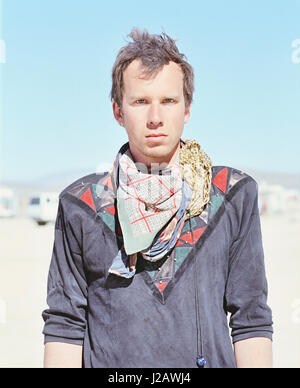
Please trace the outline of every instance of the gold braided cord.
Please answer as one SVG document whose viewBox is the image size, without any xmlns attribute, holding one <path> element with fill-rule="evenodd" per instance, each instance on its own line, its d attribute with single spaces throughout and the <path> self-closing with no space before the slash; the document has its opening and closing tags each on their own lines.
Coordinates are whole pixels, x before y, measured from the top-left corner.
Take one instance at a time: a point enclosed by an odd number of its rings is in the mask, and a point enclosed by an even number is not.
<svg viewBox="0 0 300 388">
<path fill-rule="evenodd" d="M 198 142 L 194 140 L 183 140 L 184 144 L 181 149 L 179 162 L 184 178 L 193 191 L 190 203 L 187 210 L 188 212 L 187 216 L 192 217 L 201 214 L 205 205 L 210 201 L 210 190 L 212 178 L 212 164 L 211 160 L 205 152 L 201 150 L 201 148 Z"/>
</svg>

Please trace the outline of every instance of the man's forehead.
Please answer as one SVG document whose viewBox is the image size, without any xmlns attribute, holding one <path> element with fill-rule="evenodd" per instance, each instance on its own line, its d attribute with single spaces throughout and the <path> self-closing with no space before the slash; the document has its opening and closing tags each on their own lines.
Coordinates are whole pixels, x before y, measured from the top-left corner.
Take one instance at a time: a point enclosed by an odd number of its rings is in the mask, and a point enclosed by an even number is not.
<svg viewBox="0 0 300 388">
<path fill-rule="evenodd" d="M 183 77 L 183 73 L 181 67 L 176 63 L 170 60 L 167 64 L 163 65 L 156 70 L 151 74 L 143 64 L 140 58 L 134 60 L 129 64 L 124 72 L 124 75 L 128 77 L 132 77 L 140 79 L 148 79 L 155 78 L 158 74 L 168 72 L 177 73 L 178 75 Z"/>
<path fill-rule="evenodd" d="M 142 89 L 153 84 L 159 84 L 160 87 L 169 88 L 173 89 L 182 88 L 183 82 L 183 73 L 179 65 L 171 61 L 156 71 L 152 73 L 147 72 L 141 61 L 142 60 L 137 59 L 132 62 L 126 69 L 124 73 L 124 86 L 127 85 L 130 89 L 132 88 L 136 89 L 137 87 Z"/>
</svg>

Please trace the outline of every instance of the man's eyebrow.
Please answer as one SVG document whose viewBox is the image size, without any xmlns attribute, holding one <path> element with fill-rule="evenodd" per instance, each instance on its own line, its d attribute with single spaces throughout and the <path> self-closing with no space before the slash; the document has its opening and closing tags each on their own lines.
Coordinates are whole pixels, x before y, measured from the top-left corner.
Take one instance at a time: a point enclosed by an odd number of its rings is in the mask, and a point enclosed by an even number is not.
<svg viewBox="0 0 300 388">
<path fill-rule="evenodd" d="M 180 96 L 171 94 L 170 95 L 166 95 L 162 98 L 165 99 L 170 99 L 179 100 L 180 98 Z"/>
<path fill-rule="evenodd" d="M 170 99 L 179 100 L 180 98 L 180 96 L 179 95 L 171 94 L 167 94 L 160 98 L 163 99 Z M 152 99 L 148 96 L 144 95 L 139 95 L 135 96 L 131 96 L 130 99 L 131 100 L 149 99 Z"/>
<path fill-rule="evenodd" d="M 144 95 L 145 96 L 141 95 L 136 95 L 138 96 L 132 96 L 131 95 L 130 100 L 134 100 L 145 99 L 150 98 L 148 97 Z"/>
</svg>

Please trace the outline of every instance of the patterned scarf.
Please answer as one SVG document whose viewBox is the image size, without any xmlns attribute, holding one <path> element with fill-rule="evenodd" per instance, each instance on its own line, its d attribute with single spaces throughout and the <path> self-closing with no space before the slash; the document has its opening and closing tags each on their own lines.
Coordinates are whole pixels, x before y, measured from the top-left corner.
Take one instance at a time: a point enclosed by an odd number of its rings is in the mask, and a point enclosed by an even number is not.
<svg viewBox="0 0 300 388">
<path fill-rule="evenodd" d="M 181 233 L 182 228 L 186 219 L 201 213 L 209 198 L 211 179 L 211 160 L 201 149 L 199 144 L 193 140 L 181 141 L 181 149 L 174 164 L 168 168 L 163 168 L 159 165 L 153 164 L 150 173 L 146 166 L 134 162 L 127 143 L 121 148 L 116 158 L 112 175 L 115 183 L 118 215 L 124 241 L 124 250 L 119 251 L 113 262 L 109 272 L 128 278 L 135 274 L 135 267 L 138 253 L 142 254 L 143 258 L 150 261 L 157 261 L 166 255 L 175 245 Z"/>
</svg>

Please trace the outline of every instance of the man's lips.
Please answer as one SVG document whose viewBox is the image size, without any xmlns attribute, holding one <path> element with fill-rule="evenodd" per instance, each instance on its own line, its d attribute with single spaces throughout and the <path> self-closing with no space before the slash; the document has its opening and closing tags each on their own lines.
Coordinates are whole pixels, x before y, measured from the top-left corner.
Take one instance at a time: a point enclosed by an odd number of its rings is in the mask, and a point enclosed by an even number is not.
<svg viewBox="0 0 300 388">
<path fill-rule="evenodd" d="M 167 135 L 160 133 L 152 133 L 154 134 L 150 134 L 146 136 L 147 141 L 154 144 L 159 143 L 159 144 L 164 141 L 164 140 L 167 136 Z"/>
<path fill-rule="evenodd" d="M 167 135 L 159 133 L 160 134 L 151 134 L 146 136 L 146 138 L 155 138 L 162 137 L 166 137 Z"/>
</svg>

